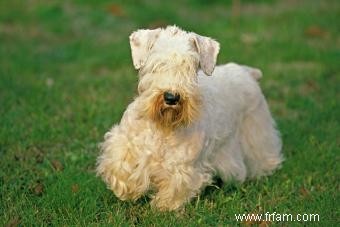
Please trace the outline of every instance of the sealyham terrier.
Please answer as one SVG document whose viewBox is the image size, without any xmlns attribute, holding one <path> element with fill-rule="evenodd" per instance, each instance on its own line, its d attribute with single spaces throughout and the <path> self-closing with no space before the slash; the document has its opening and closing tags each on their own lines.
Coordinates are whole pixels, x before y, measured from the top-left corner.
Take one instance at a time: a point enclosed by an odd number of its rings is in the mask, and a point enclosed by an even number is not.
<svg viewBox="0 0 340 227">
<path fill-rule="evenodd" d="M 206 186 L 212 183 L 212 177 L 217 175 L 225 182 L 233 179 L 241 182 L 248 178 L 253 178 L 270 174 L 279 167 L 283 159 L 281 152 L 281 142 L 279 134 L 257 81 L 262 75 L 261 70 L 232 63 L 215 67 L 216 59 L 219 52 L 219 43 L 210 38 L 184 31 L 175 26 L 169 26 L 165 29 L 139 30 L 131 34 L 130 42 L 134 67 L 139 71 L 138 95 L 125 111 L 120 123 L 107 132 L 101 147 L 102 152 L 97 161 L 97 172 L 120 200 L 136 200 L 146 193 L 151 193 L 151 205 L 161 210 L 174 210 L 188 202 Z"/>
</svg>

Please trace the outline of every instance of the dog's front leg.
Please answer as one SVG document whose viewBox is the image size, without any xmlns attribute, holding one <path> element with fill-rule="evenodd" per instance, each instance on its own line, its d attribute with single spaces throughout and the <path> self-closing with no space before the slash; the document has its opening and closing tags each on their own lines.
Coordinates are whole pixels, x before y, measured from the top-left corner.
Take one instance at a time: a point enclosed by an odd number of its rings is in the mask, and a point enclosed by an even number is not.
<svg viewBox="0 0 340 227">
<path fill-rule="evenodd" d="M 140 152 L 133 144 L 125 134 L 120 131 L 118 125 L 105 135 L 105 140 L 101 147 L 102 153 L 98 159 L 97 174 L 101 176 L 108 186 L 115 194 L 119 198 L 122 200 L 136 200 L 148 190 L 149 182 L 148 169 L 145 167 L 148 160 L 146 156 L 141 156 Z"/>
<path fill-rule="evenodd" d="M 165 170 L 152 177 L 151 178 L 152 183 L 157 191 L 152 200 L 151 205 L 161 210 L 175 210 L 179 208 L 186 203 L 190 201 L 191 198 L 197 195 L 202 187 L 208 183 L 211 179 L 209 174 L 204 174 L 200 173 L 198 169 L 191 166 L 184 166 L 176 167 L 171 171 Z"/>
</svg>

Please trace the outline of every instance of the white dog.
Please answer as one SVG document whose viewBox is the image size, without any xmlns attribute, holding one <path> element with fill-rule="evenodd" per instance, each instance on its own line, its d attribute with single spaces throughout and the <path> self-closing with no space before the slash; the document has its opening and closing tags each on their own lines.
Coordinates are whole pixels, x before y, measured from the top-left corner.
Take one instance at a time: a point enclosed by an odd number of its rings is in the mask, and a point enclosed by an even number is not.
<svg viewBox="0 0 340 227">
<path fill-rule="evenodd" d="M 257 81 L 262 75 L 260 70 L 231 63 L 214 68 L 219 50 L 219 44 L 210 38 L 186 32 L 175 26 L 170 26 L 164 29 L 146 30 L 138 30 L 130 36 L 133 64 L 139 71 L 138 97 L 128 106 L 119 125 L 115 125 L 105 136 L 105 140 L 101 146 L 102 153 L 98 159 L 97 172 L 120 200 L 135 200 L 150 191 L 152 195 L 152 205 L 162 210 L 173 210 L 180 207 L 194 197 L 207 185 L 211 184 L 213 175 L 218 175 L 224 182 L 233 179 L 241 182 L 246 179 L 271 174 L 282 163 L 281 141 L 263 95 L 258 85 Z"/>
</svg>

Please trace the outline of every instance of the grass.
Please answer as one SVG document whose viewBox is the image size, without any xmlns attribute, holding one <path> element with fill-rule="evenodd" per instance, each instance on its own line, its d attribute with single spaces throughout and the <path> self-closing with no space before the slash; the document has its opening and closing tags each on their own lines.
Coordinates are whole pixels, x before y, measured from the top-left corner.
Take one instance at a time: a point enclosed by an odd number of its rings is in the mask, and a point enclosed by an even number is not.
<svg viewBox="0 0 340 227">
<path fill-rule="evenodd" d="M 242 224 L 235 220 L 234 213 L 261 213 L 270 212 L 298 214 L 311 213 L 320 215 L 320 222 L 273 222 L 265 224 L 334 226 L 340 222 L 339 205 L 339 183 L 340 109 L 339 105 L 340 61 L 339 19 L 340 5 L 337 0 L 319 1 L 253 1 L 247 0 L 241 1 L 241 8 L 233 7 L 231 1 L 214 0 L 209 2 L 201 0 L 169 1 L 88 1 L 56 1 L 26 1 L 12 0 L 0 2 L 0 207 L 0 225 L 16 226 L 49 225 L 110 225 L 209 226 Z M 185 211 L 160 213 L 150 209 L 147 197 L 135 202 L 120 202 L 93 173 L 98 152 L 97 145 L 102 139 L 104 134 L 113 124 L 118 122 L 126 106 L 134 98 L 137 77 L 132 65 L 128 41 L 129 34 L 138 28 L 161 26 L 167 24 L 176 24 L 188 30 L 213 37 L 222 44 L 218 63 L 233 61 L 262 68 L 264 75 L 261 84 L 275 118 L 282 133 L 286 160 L 282 168 L 272 176 L 243 184 L 225 184 L 218 189 L 212 186 L 207 188 L 202 195 L 187 205 Z"/>
</svg>

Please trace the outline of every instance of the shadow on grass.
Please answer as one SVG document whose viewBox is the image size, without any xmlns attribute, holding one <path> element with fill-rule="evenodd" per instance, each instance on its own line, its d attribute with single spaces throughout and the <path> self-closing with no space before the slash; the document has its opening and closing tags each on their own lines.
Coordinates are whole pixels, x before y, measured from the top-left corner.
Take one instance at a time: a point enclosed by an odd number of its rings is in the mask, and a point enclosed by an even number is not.
<svg viewBox="0 0 340 227">
<path fill-rule="evenodd" d="M 224 194 L 230 194 L 238 191 L 239 187 L 240 184 L 236 182 L 231 181 L 226 183 L 222 181 L 223 180 L 219 177 L 215 177 L 213 178 L 213 182 L 212 184 L 207 186 L 201 193 L 200 195 L 200 199 L 204 200 L 208 200 L 213 201 L 215 198 L 216 200 L 216 193 L 223 191 Z"/>
</svg>

